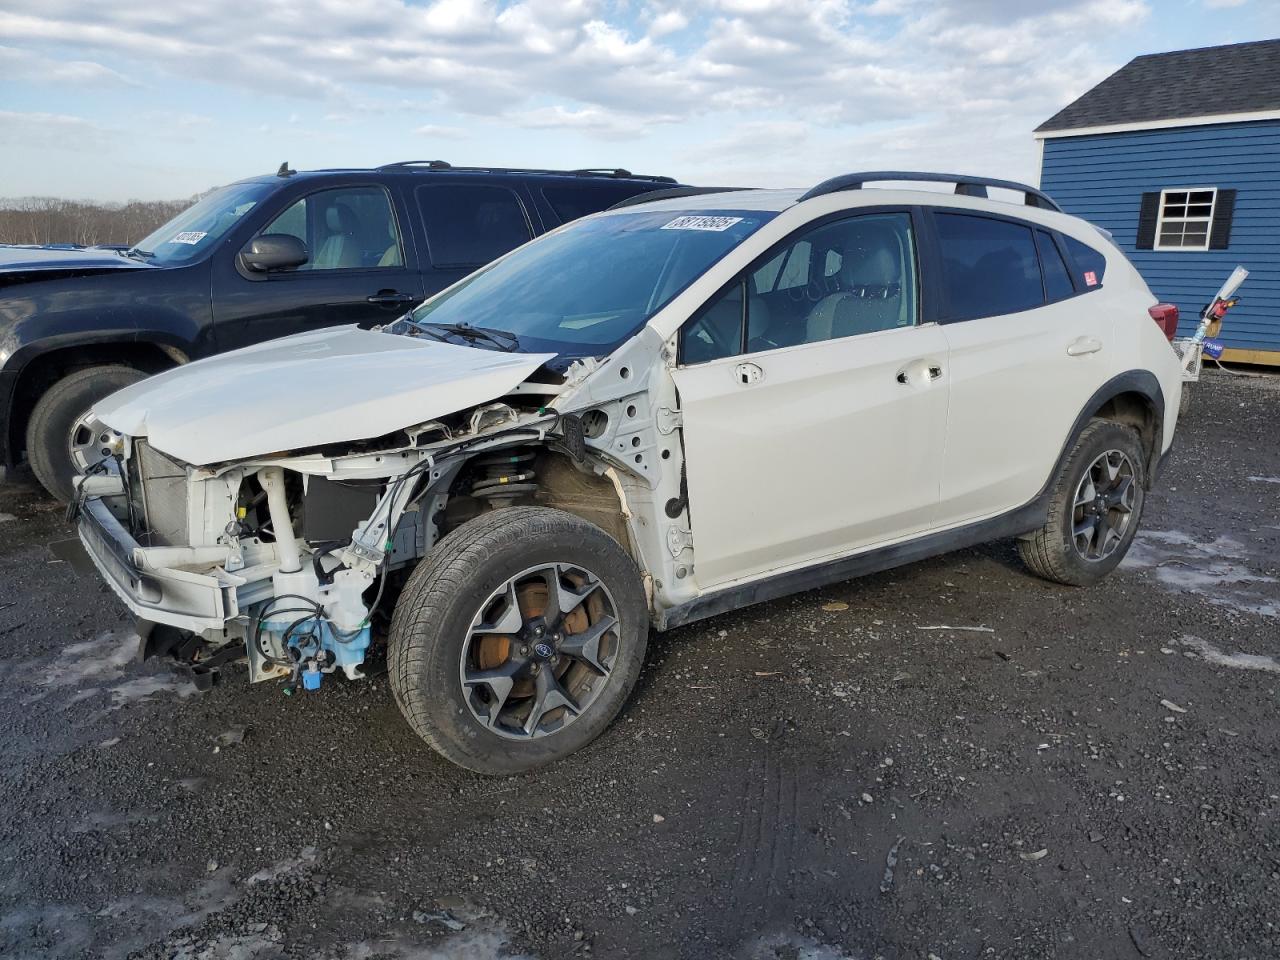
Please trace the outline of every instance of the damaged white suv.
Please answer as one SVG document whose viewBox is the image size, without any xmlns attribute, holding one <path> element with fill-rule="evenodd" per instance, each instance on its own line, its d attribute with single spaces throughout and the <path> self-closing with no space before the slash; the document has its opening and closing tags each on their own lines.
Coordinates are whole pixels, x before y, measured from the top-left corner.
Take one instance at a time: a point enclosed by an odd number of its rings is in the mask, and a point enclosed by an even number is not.
<svg viewBox="0 0 1280 960">
<path fill-rule="evenodd" d="M 311 690 L 336 669 L 359 679 L 375 614 L 392 606 L 388 658 L 393 693 L 414 730 L 450 760 L 481 773 L 512 774 L 564 756 L 597 736 L 622 707 L 641 669 L 648 632 L 990 539 L 1016 536 L 1033 571 L 1066 584 L 1088 584 L 1116 566 L 1132 541 L 1149 487 L 1173 438 L 1181 374 L 1144 282 L 1113 243 L 1030 186 L 955 176 L 880 171 L 839 177 L 811 189 L 706 193 L 684 190 L 579 220 L 513 251 L 386 327 L 311 332 L 211 358 L 128 387 L 97 406 L 107 459 L 79 484 L 79 535 L 102 574 L 146 627 L 147 652 L 175 656 L 201 681 L 229 661 L 247 659 L 251 681 L 280 677 Z M 866 181 L 947 181 L 957 190 L 861 189 Z M 1017 204 L 987 197 L 987 186 L 1016 192 Z"/>
</svg>

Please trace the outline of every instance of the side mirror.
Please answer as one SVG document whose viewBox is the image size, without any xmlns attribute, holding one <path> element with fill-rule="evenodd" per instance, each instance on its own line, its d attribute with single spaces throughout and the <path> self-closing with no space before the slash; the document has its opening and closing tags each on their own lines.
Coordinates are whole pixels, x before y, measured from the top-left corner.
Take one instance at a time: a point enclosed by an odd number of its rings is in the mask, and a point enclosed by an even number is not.
<svg viewBox="0 0 1280 960">
<path fill-rule="evenodd" d="M 284 234 L 264 234 L 252 240 L 240 253 L 241 262 L 246 269 L 256 272 L 261 272 L 298 267 L 308 262 L 309 253 L 305 244 L 295 236 Z"/>
</svg>

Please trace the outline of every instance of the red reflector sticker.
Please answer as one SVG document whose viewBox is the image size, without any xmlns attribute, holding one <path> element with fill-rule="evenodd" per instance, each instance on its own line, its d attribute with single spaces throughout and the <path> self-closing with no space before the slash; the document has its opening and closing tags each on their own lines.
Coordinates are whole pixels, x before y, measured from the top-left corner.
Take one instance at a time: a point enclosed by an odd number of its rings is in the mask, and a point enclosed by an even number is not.
<svg viewBox="0 0 1280 960">
<path fill-rule="evenodd" d="M 1084 280 L 1087 286 L 1093 286 L 1097 285 L 1097 279 L 1095 271 L 1086 271 L 1084 274 Z"/>
</svg>

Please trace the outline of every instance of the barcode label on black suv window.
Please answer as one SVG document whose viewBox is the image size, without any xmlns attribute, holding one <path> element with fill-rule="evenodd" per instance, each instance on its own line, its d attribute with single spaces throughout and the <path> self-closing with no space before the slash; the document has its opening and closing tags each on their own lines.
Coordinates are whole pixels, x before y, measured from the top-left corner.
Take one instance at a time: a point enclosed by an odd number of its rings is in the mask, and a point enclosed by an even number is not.
<svg viewBox="0 0 1280 960">
<path fill-rule="evenodd" d="M 677 217 L 665 225 L 660 229 L 670 229 L 693 230 L 720 232 L 725 230 L 741 221 L 742 217 L 704 216 L 690 216 Z"/>
</svg>

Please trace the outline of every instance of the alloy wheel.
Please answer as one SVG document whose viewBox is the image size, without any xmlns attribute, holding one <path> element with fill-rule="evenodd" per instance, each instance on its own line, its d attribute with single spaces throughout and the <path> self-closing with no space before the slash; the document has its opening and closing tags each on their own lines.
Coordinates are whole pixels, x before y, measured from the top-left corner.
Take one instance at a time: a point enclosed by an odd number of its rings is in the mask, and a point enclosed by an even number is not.
<svg viewBox="0 0 1280 960">
<path fill-rule="evenodd" d="M 1084 474 L 1074 496 L 1072 522 L 1073 544 L 1079 556 L 1086 561 L 1095 562 L 1108 558 L 1122 543 L 1134 519 L 1133 512 L 1138 490 L 1133 463 L 1125 452 L 1111 449 L 1098 456 Z"/>
<path fill-rule="evenodd" d="M 117 450 L 122 439 L 122 435 L 95 418 L 89 411 L 74 421 L 68 437 L 68 448 L 72 464 L 78 474 L 84 474 L 100 463 L 105 472 L 118 473 L 118 465 L 113 455 Z"/>
<path fill-rule="evenodd" d="M 528 741 L 560 731 L 580 717 L 603 691 L 608 682 L 619 652 L 617 607 L 607 587 L 595 574 L 578 565 L 557 562 L 531 567 L 510 578 L 492 592 L 476 612 L 462 651 L 459 674 L 465 701 L 476 720 L 496 734 L 509 739 Z"/>
</svg>

